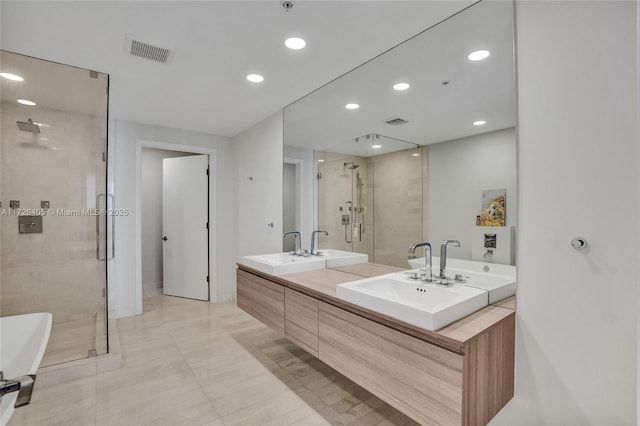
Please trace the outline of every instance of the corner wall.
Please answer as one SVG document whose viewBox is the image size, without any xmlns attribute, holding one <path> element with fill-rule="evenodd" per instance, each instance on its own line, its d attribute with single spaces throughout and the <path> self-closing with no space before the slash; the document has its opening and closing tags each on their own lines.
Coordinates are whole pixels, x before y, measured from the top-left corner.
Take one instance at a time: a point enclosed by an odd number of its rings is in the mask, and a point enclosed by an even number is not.
<svg viewBox="0 0 640 426">
<path fill-rule="evenodd" d="M 490 424 L 495 425 L 571 424 L 576 425 L 636 425 L 638 238 L 638 76 L 637 1 L 578 1 L 556 2 L 518 1 L 517 6 L 517 52 L 519 104 L 519 186 L 518 289 L 515 397 Z M 571 248 L 570 241 L 574 236 L 585 236 L 590 247 L 579 252 Z"/>
<path fill-rule="evenodd" d="M 232 140 L 233 151 L 236 164 L 235 176 L 237 184 L 236 202 L 237 208 L 237 223 L 234 237 L 238 243 L 234 262 L 245 255 L 282 252 L 282 215 L 283 157 L 283 115 L 280 111 L 236 136 Z"/>
</svg>

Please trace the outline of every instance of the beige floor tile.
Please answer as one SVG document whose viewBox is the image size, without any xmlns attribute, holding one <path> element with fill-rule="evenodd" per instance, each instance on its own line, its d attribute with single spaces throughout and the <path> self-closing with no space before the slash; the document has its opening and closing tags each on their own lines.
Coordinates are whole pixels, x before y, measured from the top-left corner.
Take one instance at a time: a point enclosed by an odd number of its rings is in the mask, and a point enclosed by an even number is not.
<svg viewBox="0 0 640 426">
<path fill-rule="evenodd" d="M 144 315 L 116 320 L 110 332 L 118 334 L 124 367 L 91 377 L 36 391 L 32 403 L 20 413 L 21 425 L 71 425 L 128 426 L 151 425 L 161 426 L 240 425 L 296 425 L 309 426 L 335 424 L 390 424 L 395 425 L 414 424 L 411 420 L 250 316 L 232 304 L 215 304 L 165 296 L 155 296 L 144 300 Z"/>
<path fill-rule="evenodd" d="M 96 377 L 94 376 L 39 390 L 36 383 L 30 405 L 19 408 L 23 425 L 90 425 L 95 424 L 96 386 Z"/>
<path fill-rule="evenodd" d="M 94 314 L 91 318 L 54 323 L 52 327 L 49 341 L 40 366 L 48 366 L 85 358 L 88 356 L 88 351 L 96 348 L 96 319 Z"/>
</svg>

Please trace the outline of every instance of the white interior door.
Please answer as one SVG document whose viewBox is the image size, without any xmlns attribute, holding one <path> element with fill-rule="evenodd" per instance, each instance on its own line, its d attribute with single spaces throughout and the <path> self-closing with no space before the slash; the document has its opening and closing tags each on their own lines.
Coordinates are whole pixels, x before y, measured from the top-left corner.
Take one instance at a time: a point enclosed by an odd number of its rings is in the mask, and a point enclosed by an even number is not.
<svg viewBox="0 0 640 426">
<path fill-rule="evenodd" d="M 202 300 L 209 300 L 208 261 L 208 155 L 195 155 L 186 157 L 163 159 L 163 294 Z"/>
</svg>

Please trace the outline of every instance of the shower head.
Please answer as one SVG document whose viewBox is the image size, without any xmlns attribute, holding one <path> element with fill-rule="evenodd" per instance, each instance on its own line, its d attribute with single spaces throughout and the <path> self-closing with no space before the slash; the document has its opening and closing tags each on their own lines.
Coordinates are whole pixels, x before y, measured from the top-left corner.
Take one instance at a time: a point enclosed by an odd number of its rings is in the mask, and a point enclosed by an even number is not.
<svg viewBox="0 0 640 426">
<path fill-rule="evenodd" d="M 353 170 L 358 168 L 360 166 L 352 162 L 347 162 L 346 164 L 345 162 L 343 167 L 346 169 Z"/>
<path fill-rule="evenodd" d="M 17 124 L 20 130 L 35 133 L 39 133 L 41 132 L 38 124 L 34 123 L 32 119 L 30 118 L 26 121 L 28 122 L 17 121 Z"/>
</svg>

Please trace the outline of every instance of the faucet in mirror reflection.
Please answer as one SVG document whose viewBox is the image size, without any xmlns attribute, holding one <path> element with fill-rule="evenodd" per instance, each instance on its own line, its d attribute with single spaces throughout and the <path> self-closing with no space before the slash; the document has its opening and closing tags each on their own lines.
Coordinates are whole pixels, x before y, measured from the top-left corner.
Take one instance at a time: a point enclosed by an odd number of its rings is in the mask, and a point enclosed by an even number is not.
<svg viewBox="0 0 640 426">
<path fill-rule="evenodd" d="M 460 241 L 456 240 L 444 240 L 441 245 L 440 262 L 440 273 L 438 278 L 442 279 L 446 279 L 446 273 L 447 249 L 447 245 L 452 243 L 454 247 L 461 247 Z"/>
<path fill-rule="evenodd" d="M 319 251 L 319 238 L 318 241 L 318 250 L 315 250 L 315 248 L 316 234 L 321 233 L 327 236 L 330 234 L 327 231 L 321 230 L 316 230 L 312 232 L 311 237 L 311 245 L 310 254 L 313 255 L 319 255 L 323 254 Z"/>
<path fill-rule="evenodd" d="M 415 254 L 415 250 L 420 247 L 424 247 L 425 255 L 425 263 L 424 267 L 425 275 L 424 281 L 431 282 L 433 277 L 432 272 L 432 245 L 428 242 L 422 242 L 424 243 L 413 244 L 409 246 L 409 254 Z M 428 251 L 428 256 L 426 255 Z"/>
<path fill-rule="evenodd" d="M 290 254 L 299 256 L 303 255 L 302 249 L 301 236 L 299 231 L 288 231 L 283 234 L 283 239 L 287 237 L 289 235 L 294 235 L 295 240 L 294 247 L 294 251 Z"/>
</svg>

